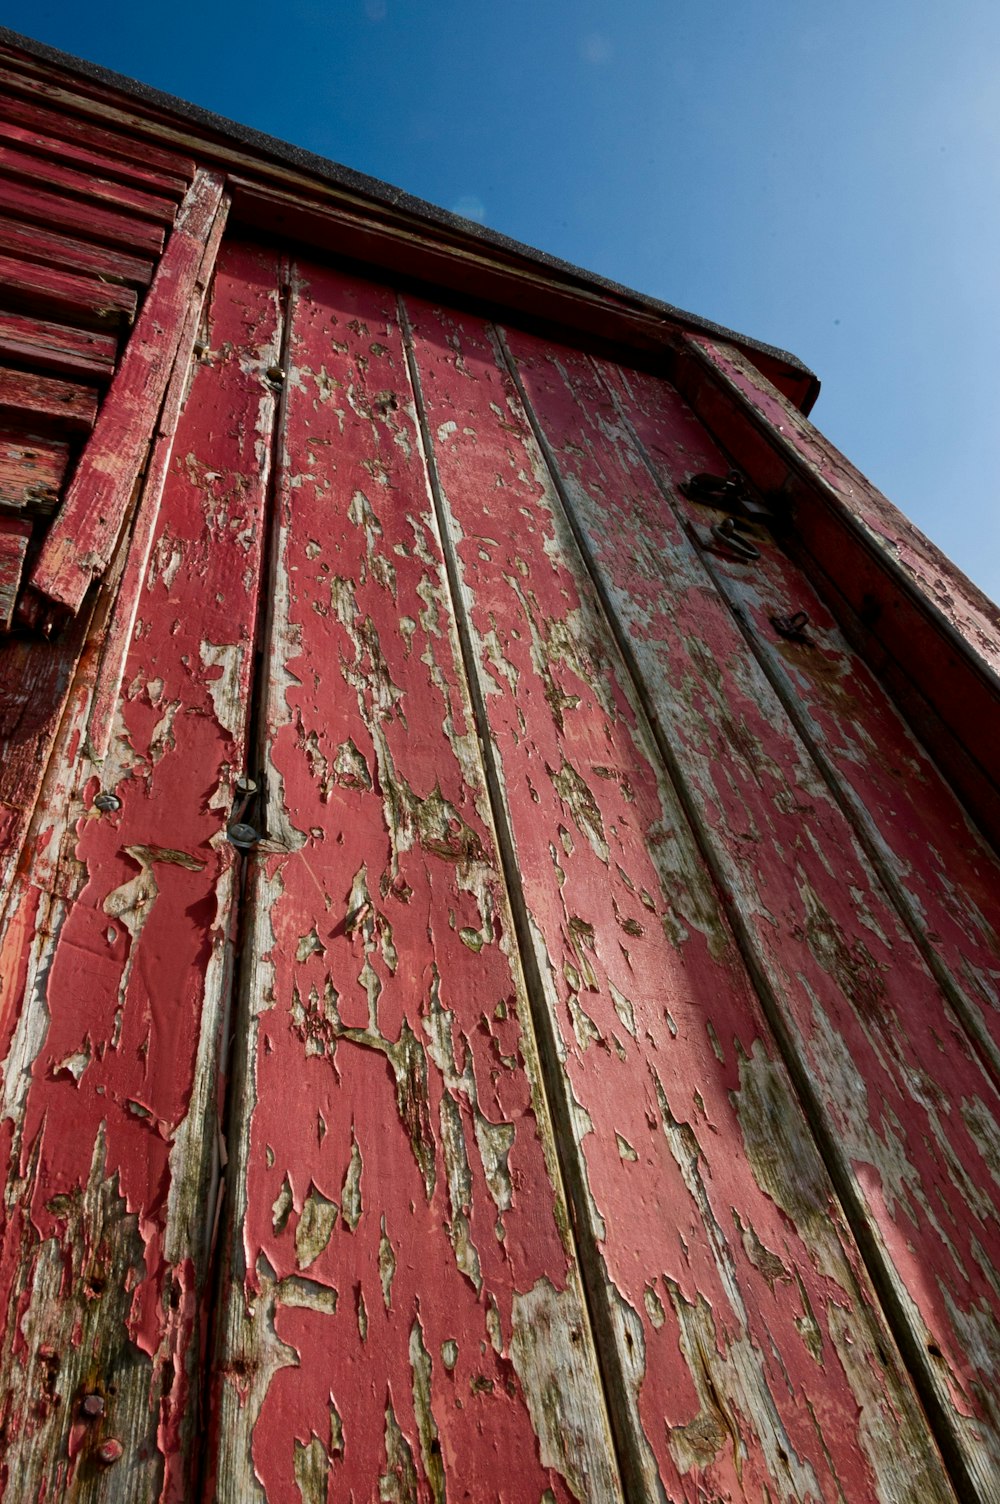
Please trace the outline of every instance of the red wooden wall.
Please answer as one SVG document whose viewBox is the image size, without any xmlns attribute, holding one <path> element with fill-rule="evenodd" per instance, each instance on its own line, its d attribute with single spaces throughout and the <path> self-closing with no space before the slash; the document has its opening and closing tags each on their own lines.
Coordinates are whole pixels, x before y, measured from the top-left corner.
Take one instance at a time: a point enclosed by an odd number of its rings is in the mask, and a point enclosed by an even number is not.
<svg viewBox="0 0 1000 1504">
<path fill-rule="evenodd" d="M 414 285 L 381 265 L 346 271 L 327 247 L 262 235 L 220 141 L 54 66 L 10 52 L 0 132 L 50 166 L 30 198 L 2 199 L 4 246 L 40 267 L 76 211 L 72 297 L 57 341 L 49 290 L 0 294 L 34 342 L 3 348 L 5 411 L 23 477 L 0 528 L 31 518 L 0 666 L 7 883 L 0 930 L 3 1228 L 0 1250 L 0 1472 L 4 1499 L 325 1500 L 991 1501 L 1000 1496 L 997 1212 L 1000 961 L 991 733 L 997 722 L 997 616 L 826 443 L 736 343 L 677 327 L 660 363 Z M 82 286 L 115 245 L 94 187 L 98 166 L 132 216 L 168 181 L 179 205 L 133 328 L 88 387 L 41 362 L 92 325 Z M 61 502 L 31 509 L 24 457 L 36 432 L 67 455 Z M 691 479 L 736 465 L 745 479 L 710 494 Z"/>
</svg>

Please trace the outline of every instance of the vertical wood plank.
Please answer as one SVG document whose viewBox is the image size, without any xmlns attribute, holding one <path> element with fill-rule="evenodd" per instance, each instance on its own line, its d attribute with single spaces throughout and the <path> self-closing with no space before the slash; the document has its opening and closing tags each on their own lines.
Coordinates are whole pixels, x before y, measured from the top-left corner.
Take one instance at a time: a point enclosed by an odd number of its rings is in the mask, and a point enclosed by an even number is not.
<svg viewBox="0 0 1000 1504">
<path fill-rule="evenodd" d="M 554 1037 L 548 1085 L 570 1127 L 563 1145 L 575 1158 L 577 1236 L 599 1254 L 591 1294 L 623 1449 L 631 1455 L 630 1498 L 946 1499 L 951 1496 L 911 1390 L 878 1317 L 870 1288 L 689 827 L 591 586 L 514 387 L 484 324 L 408 300 L 424 397 L 498 773 L 503 785 L 536 974 Z M 569 446 L 587 445 L 579 420 Z"/>
<path fill-rule="evenodd" d="M 239 1061 L 229 1133 L 229 1206 L 211 1496 L 221 1501 L 487 1498 L 606 1501 L 621 1498 L 586 1311 L 581 1296 L 470 710 L 468 705 L 392 292 L 309 266 L 294 281 L 264 717 L 267 834 L 252 854 Z"/>
<path fill-rule="evenodd" d="M 586 357 L 552 357 L 538 341 L 518 335 L 509 344 L 594 570 L 657 723 L 659 745 L 675 770 L 748 963 L 754 968 L 771 1023 L 908 1360 L 966 1496 L 989 1500 L 1000 1461 L 995 1395 L 998 1301 L 992 1268 L 1000 1248 L 1000 1224 L 992 1191 L 992 1146 L 980 1125 L 997 1119 L 997 1095 L 844 816 L 719 596 Z M 632 418 L 640 435 L 656 423 L 641 409 Z M 726 570 L 752 573 L 754 566 L 728 559 Z"/>
<path fill-rule="evenodd" d="M 6 1497 L 185 1501 L 191 1498 L 206 1258 L 215 1209 L 218 1063 L 227 992 L 237 864 L 225 834 L 234 775 L 243 769 L 273 392 L 262 374 L 276 357 L 275 257 L 233 246 L 223 258 L 212 307 L 213 363 L 200 366 L 178 436 L 108 757 L 102 766 L 81 756 L 82 715 L 65 751 L 60 800 L 56 772 L 31 840 L 32 869 L 13 891 L 0 948 L 3 1078 L 4 1223 L 0 1259 L 0 1408 L 4 1421 L 3 1483 Z"/>
</svg>

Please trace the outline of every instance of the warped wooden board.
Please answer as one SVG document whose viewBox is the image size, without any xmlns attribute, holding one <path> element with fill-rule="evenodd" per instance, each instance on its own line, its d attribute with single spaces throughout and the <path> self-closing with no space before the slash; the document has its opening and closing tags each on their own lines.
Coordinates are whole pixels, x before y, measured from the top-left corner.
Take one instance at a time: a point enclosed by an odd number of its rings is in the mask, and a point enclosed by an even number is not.
<svg viewBox="0 0 1000 1504">
<path fill-rule="evenodd" d="M 95 277 L 68 272 L 0 253 L 0 285 L 4 287 L 5 301 L 21 308 L 29 306 L 48 316 L 78 324 L 116 327 L 132 323 L 137 303 L 136 293 L 130 288 L 104 282 Z"/>
<path fill-rule="evenodd" d="M 63 431 L 87 432 L 93 427 L 98 401 L 96 389 L 92 386 L 14 369 L 0 368 L 0 422 L 37 423 L 41 420 Z"/>
<path fill-rule="evenodd" d="M 193 178 L 196 164 L 190 157 L 163 149 L 140 135 L 105 129 L 66 110 L 67 99 L 59 98 L 59 109 L 50 109 L 39 103 L 40 91 L 36 89 L 34 80 L 14 70 L 0 69 L 0 82 L 8 92 L 0 95 L 0 117 L 31 129 L 50 134 L 62 140 L 79 143 L 87 150 L 104 152 L 144 166 L 173 178 L 180 178 L 188 182 Z M 25 92 L 35 97 L 23 100 L 15 95 Z"/>
<path fill-rule="evenodd" d="M 109 282 L 144 287 L 151 281 L 154 268 L 152 260 L 130 255 L 123 251 L 59 234 L 36 225 L 0 216 L 0 250 L 23 260 L 56 267 L 78 274 L 90 274 Z"/>
<path fill-rule="evenodd" d="M 762 532 L 756 537 L 761 556 L 751 569 L 733 570 L 710 549 L 701 548 L 702 562 L 745 630 L 748 640 L 834 792 L 843 803 L 873 861 L 890 885 L 908 926 L 997 1080 L 1000 1070 L 1000 864 L 969 821 L 959 801 L 860 656 L 846 642 L 830 612 L 800 569 Z M 677 487 L 693 471 L 724 473 L 726 463 L 688 407 L 666 381 L 602 364 L 599 371 L 640 425 L 645 448 L 678 514 L 701 541 L 712 542 L 710 530 L 723 514 L 688 500 Z M 788 620 L 803 610 L 808 618 L 802 641 L 780 634 L 774 619 Z"/>
<path fill-rule="evenodd" d="M 162 250 L 165 238 L 163 225 L 83 199 L 44 190 L 35 182 L 3 177 L 0 181 L 0 197 L 5 215 L 39 224 L 44 228 L 147 256 L 155 256 Z"/>
<path fill-rule="evenodd" d="M 27 152 L 71 166 L 78 170 L 97 173 L 100 177 L 139 185 L 158 194 L 180 199 L 187 189 L 189 178 L 160 172 L 144 164 L 98 153 L 92 145 L 85 147 L 64 139 L 61 132 L 49 136 L 37 128 L 28 128 L 12 123 L 3 117 L 9 115 L 9 102 L 0 105 L 0 138 Z"/>
<path fill-rule="evenodd" d="M 233 248 L 220 268 L 212 310 L 213 364 L 199 366 L 181 425 L 109 757 L 101 767 L 80 757 L 80 729 L 65 738 L 33 836 L 31 869 L 12 892 L 0 950 L 5 1184 L 0 1306 L 4 1313 L 0 1368 L 4 1497 L 187 1501 L 193 1496 L 192 1449 L 200 1438 L 196 1405 L 203 1330 L 203 1280 L 215 1210 L 218 1131 L 218 1057 L 225 1015 L 238 858 L 225 836 L 236 774 L 242 770 L 253 657 L 273 392 L 262 373 L 276 357 L 279 316 L 273 255 Z M 95 801 L 99 790 L 120 800 L 120 808 L 102 812 Z M 87 1420 L 86 1396 L 98 1396 L 104 1413 Z"/>
<path fill-rule="evenodd" d="M 548 353 L 539 340 L 512 334 L 510 347 L 618 633 L 635 665 L 660 741 L 727 901 L 727 908 L 840 1193 L 921 1390 L 969 1499 L 991 1499 L 1000 1473 L 1000 1417 L 996 1410 L 1000 1299 L 993 1269 L 1000 1252 L 1000 1227 L 994 1194 L 997 1093 L 852 829 L 632 441 L 631 435 L 586 356 Z M 720 569 L 752 575 L 755 565 L 720 559 Z M 640 435 L 655 420 L 627 409 Z"/>
<path fill-rule="evenodd" d="M 0 430 L 0 506 L 6 509 L 29 512 L 50 513 L 58 503 L 61 484 L 69 459 L 69 445 L 61 440 L 24 435 L 19 431 Z"/>
<path fill-rule="evenodd" d="M 931 1442 L 723 912 L 577 551 L 516 392 L 485 324 L 407 299 L 426 415 L 463 594 L 473 657 L 506 811 L 537 989 L 553 1036 L 547 1085 L 561 1116 L 579 1242 L 595 1248 L 591 1298 L 623 1453 L 631 1460 L 629 1499 L 911 1500 L 952 1497 Z M 577 414 L 571 446 L 583 450 L 593 438 Z M 613 547 L 627 559 L 631 530 L 618 528 Z"/>
<path fill-rule="evenodd" d="M 113 372 L 117 353 L 117 340 L 113 335 L 69 327 L 36 317 L 0 311 L 0 359 L 27 364 L 44 371 L 74 377 L 98 378 L 107 381 Z"/>
<path fill-rule="evenodd" d="M 14 608 L 21 580 L 25 556 L 32 529 L 31 519 L 5 516 L 0 516 L 0 632 L 9 630 L 13 617 Z"/>
<path fill-rule="evenodd" d="M 422 1500 L 611 1501 L 620 1498 L 594 1350 L 579 1285 L 472 720 L 470 714 L 391 292 L 307 265 L 294 279 L 264 717 L 267 837 L 250 860 L 246 964 L 229 1144 L 229 1214 L 211 1496 L 220 1501 Z"/>
<path fill-rule="evenodd" d="M 20 180 L 58 194 L 72 195 L 87 204 L 97 204 L 168 227 L 172 224 L 177 211 L 177 204 L 165 196 L 144 191 L 122 183 L 102 178 L 96 172 L 79 170 L 6 144 L 0 137 L 0 172 L 6 180 Z"/>
</svg>

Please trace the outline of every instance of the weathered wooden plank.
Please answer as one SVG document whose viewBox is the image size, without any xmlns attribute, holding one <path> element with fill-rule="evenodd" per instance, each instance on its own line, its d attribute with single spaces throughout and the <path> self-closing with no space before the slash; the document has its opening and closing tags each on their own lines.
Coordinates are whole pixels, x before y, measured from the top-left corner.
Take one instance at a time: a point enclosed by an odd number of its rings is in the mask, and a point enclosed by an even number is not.
<svg viewBox="0 0 1000 1504">
<path fill-rule="evenodd" d="M 1000 1301 L 989 1270 L 1000 1249 L 1000 1225 L 991 1191 L 991 1147 L 982 1127 L 997 1114 L 997 1095 L 838 805 L 716 591 L 586 357 L 550 356 L 539 342 L 517 334 L 510 347 L 563 479 L 564 496 L 657 724 L 659 746 L 677 778 L 706 854 L 727 897 L 729 914 L 837 1185 L 914 1373 L 968 1499 L 989 1499 L 1000 1462 L 1000 1443 L 993 1401 Z M 650 447 L 660 436 L 660 411 L 628 408 L 636 431 Z M 755 567 L 719 553 L 719 567 L 738 575 Z M 660 442 L 655 463 L 668 473 L 671 461 Z"/>
<path fill-rule="evenodd" d="M 72 109 L 72 97 L 59 98 L 57 109 L 50 109 L 38 103 L 39 92 L 32 81 L 15 71 L 0 68 L 0 82 L 6 90 L 0 97 L 0 118 L 55 137 L 61 141 L 74 142 L 88 150 L 102 152 L 136 163 L 174 179 L 179 178 L 187 183 L 193 178 L 196 164 L 190 157 L 164 149 L 141 134 L 104 129 L 91 119 L 82 119 Z M 28 99 L 18 98 L 11 90 L 26 92 L 35 97 Z"/>
<path fill-rule="evenodd" d="M 1000 1073 L 1000 865 L 968 821 L 962 807 L 865 663 L 849 645 L 810 581 L 779 547 L 765 546 L 752 570 L 731 571 L 706 549 L 701 559 L 731 609 L 835 796 L 841 801 L 910 930 L 996 1078 Z M 704 539 L 723 514 L 686 499 L 676 483 L 691 472 L 721 473 L 726 462 L 671 385 L 632 371 L 614 383 L 625 400 L 642 408 L 651 449 L 676 509 L 694 535 Z M 775 622 L 786 622 L 804 610 L 807 619 L 800 636 L 780 632 Z"/>
<path fill-rule="evenodd" d="M 137 300 L 134 290 L 89 276 L 70 273 L 62 270 L 0 254 L 0 278 L 6 303 L 22 309 L 28 307 L 48 317 L 78 324 L 115 327 L 131 323 L 135 313 Z"/>
<path fill-rule="evenodd" d="M 7 182 L 5 197 L 12 181 L 20 181 L 60 195 L 71 195 L 89 204 L 93 203 L 167 227 L 172 226 L 178 206 L 169 198 L 100 177 L 96 172 L 82 171 L 6 144 L 0 136 L 0 173 Z"/>
<path fill-rule="evenodd" d="M 879 1319 L 871 1290 L 712 885 L 584 569 L 518 398 L 483 323 L 408 300 L 430 434 L 467 607 L 470 640 L 512 836 L 513 857 L 539 989 L 552 1033 L 548 1086 L 562 1107 L 564 1152 L 577 1145 L 575 1226 L 598 1253 L 591 1294 L 610 1394 L 617 1397 L 620 1438 L 632 1461 L 629 1499 L 945 1499 L 951 1496 L 909 1385 Z M 574 443 L 586 446 L 590 435 L 577 419 Z"/>
<path fill-rule="evenodd" d="M 184 459 L 170 475 L 110 755 L 102 768 L 79 756 L 79 724 L 52 779 L 33 835 L 31 872 L 16 888 L 5 930 L 0 975 L 15 982 L 3 1016 L 6 1223 L 0 1257 L 0 1407 L 4 1416 L 3 1480 L 9 1497 L 185 1501 L 194 1496 L 203 1285 L 217 1189 L 218 1079 L 239 860 L 225 836 L 236 774 L 243 768 L 274 395 L 261 373 L 276 357 L 279 316 L 274 256 L 236 247 L 220 269 L 211 316 L 218 359 L 199 368 L 178 441 Z M 84 1399 L 97 1395 L 100 1414 L 88 1420 Z M 113 1466 L 101 1465 L 106 1446 L 120 1453 Z M 102 811 L 98 791 L 120 802 Z"/>
<path fill-rule="evenodd" d="M 185 201 L 101 410 L 92 437 L 80 459 L 58 517 L 46 538 L 31 573 L 31 588 L 50 608 L 77 613 L 91 582 L 102 573 L 115 545 L 144 460 L 178 346 L 185 316 L 194 292 L 205 248 L 222 201 L 222 179 L 217 173 L 199 172 Z"/>
<path fill-rule="evenodd" d="M 134 215 L 127 215 L 92 202 L 47 191 L 34 183 L 5 178 L 0 181 L 0 197 L 5 215 L 39 224 L 46 230 L 60 231 L 104 244 L 154 256 L 162 250 L 165 238 L 164 230 L 160 225 Z"/>
<path fill-rule="evenodd" d="M 175 362 L 159 417 L 128 546 L 128 553 L 103 641 L 101 663 L 94 689 L 87 734 L 91 754 L 98 759 L 106 756 L 128 651 L 134 631 L 141 591 L 146 577 L 163 488 L 172 458 L 178 417 L 190 389 L 194 340 L 202 319 L 203 306 L 228 214 L 228 197 L 224 198 L 206 242 L 201 265 L 183 321 Z M 219 358 L 219 352 L 212 352 L 206 340 L 199 359 L 211 363 Z"/>
<path fill-rule="evenodd" d="M 993 842 L 1000 848 L 1000 784 L 994 751 L 1000 731 L 1000 617 L 995 606 L 854 469 L 736 351 L 701 340 L 684 340 L 676 362 L 676 382 L 702 419 L 753 482 L 764 490 L 775 490 L 795 518 L 790 544 L 862 654 L 873 666 Z"/>
<path fill-rule="evenodd" d="M 14 419 L 31 424 L 42 420 L 76 432 L 87 432 L 93 427 L 98 405 L 98 394 L 95 387 L 48 377 L 25 371 L 0 367 L 0 417 L 8 422 Z"/>
<path fill-rule="evenodd" d="M 50 513 L 58 504 L 62 481 L 69 459 L 69 445 L 63 441 L 0 430 L 0 507 L 35 513 Z"/>
<path fill-rule="evenodd" d="M 110 282 L 124 283 L 136 287 L 146 287 L 152 279 L 155 264 L 150 260 L 128 255 L 122 251 L 61 235 L 34 225 L 0 217 L 0 250 L 24 260 L 57 267 L 80 274 L 94 275 Z"/>
<path fill-rule="evenodd" d="M 160 172 L 145 164 L 98 153 L 92 144 L 84 146 L 65 140 L 58 132 L 53 135 L 15 124 L 4 118 L 7 111 L 5 102 L 0 104 L 0 139 L 9 142 L 17 149 L 68 165 L 79 171 L 94 173 L 105 179 L 117 180 L 130 185 L 137 184 L 160 195 L 181 200 L 189 185 L 189 178 Z"/>
<path fill-rule="evenodd" d="M 61 375 L 107 379 L 113 371 L 117 353 L 117 340 L 113 335 L 63 326 L 39 318 L 0 311 L 0 359 L 24 364 Z"/>
<path fill-rule="evenodd" d="M 0 632 L 9 630 L 13 617 L 14 608 L 21 580 L 25 556 L 32 529 L 31 520 L 0 515 Z"/>
<path fill-rule="evenodd" d="M 266 705 L 265 831 L 249 872 L 253 909 L 238 1035 L 244 1054 L 229 1137 L 229 1265 L 215 1432 L 219 1455 L 211 1497 L 246 1504 L 255 1499 L 476 1499 L 612 1501 L 620 1497 L 591 1339 L 573 1261 L 524 997 L 423 467 L 392 293 L 317 267 L 301 271 L 291 327 Z"/>
</svg>

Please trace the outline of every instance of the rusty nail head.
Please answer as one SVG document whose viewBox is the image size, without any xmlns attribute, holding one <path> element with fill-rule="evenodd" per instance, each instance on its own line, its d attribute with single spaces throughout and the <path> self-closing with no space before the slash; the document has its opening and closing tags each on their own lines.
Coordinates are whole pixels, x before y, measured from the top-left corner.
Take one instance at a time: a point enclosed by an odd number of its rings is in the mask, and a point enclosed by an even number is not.
<svg viewBox="0 0 1000 1504">
<path fill-rule="evenodd" d="M 227 835 L 230 842 L 239 850 L 247 850 L 259 841 L 261 834 L 252 826 L 243 822 L 235 822 L 227 828 Z"/>
<path fill-rule="evenodd" d="M 124 1450 L 122 1443 L 116 1439 L 112 1438 L 103 1442 L 97 1450 L 97 1456 L 100 1462 L 108 1466 L 112 1465 L 120 1459 Z"/>
<path fill-rule="evenodd" d="M 103 1396 L 94 1391 L 83 1396 L 80 1407 L 81 1415 L 86 1419 L 91 1420 L 96 1419 L 104 1413 L 105 1403 Z"/>
<path fill-rule="evenodd" d="M 241 775 L 235 781 L 235 789 L 237 793 L 244 795 L 252 795 L 258 793 L 258 785 L 256 780 L 247 775 Z"/>
<path fill-rule="evenodd" d="M 286 378 L 286 371 L 279 365 L 275 364 L 268 367 L 265 374 L 268 380 L 274 384 L 282 384 Z"/>
<path fill-rule="evenodd" d="M 94 806 L 99 810 L 103 812 L 113 812 L 121 809 L 122 805 L 121 799 L 113 793 L 106 791 L 100 791 L 94 799 Z"/>
</svg>

